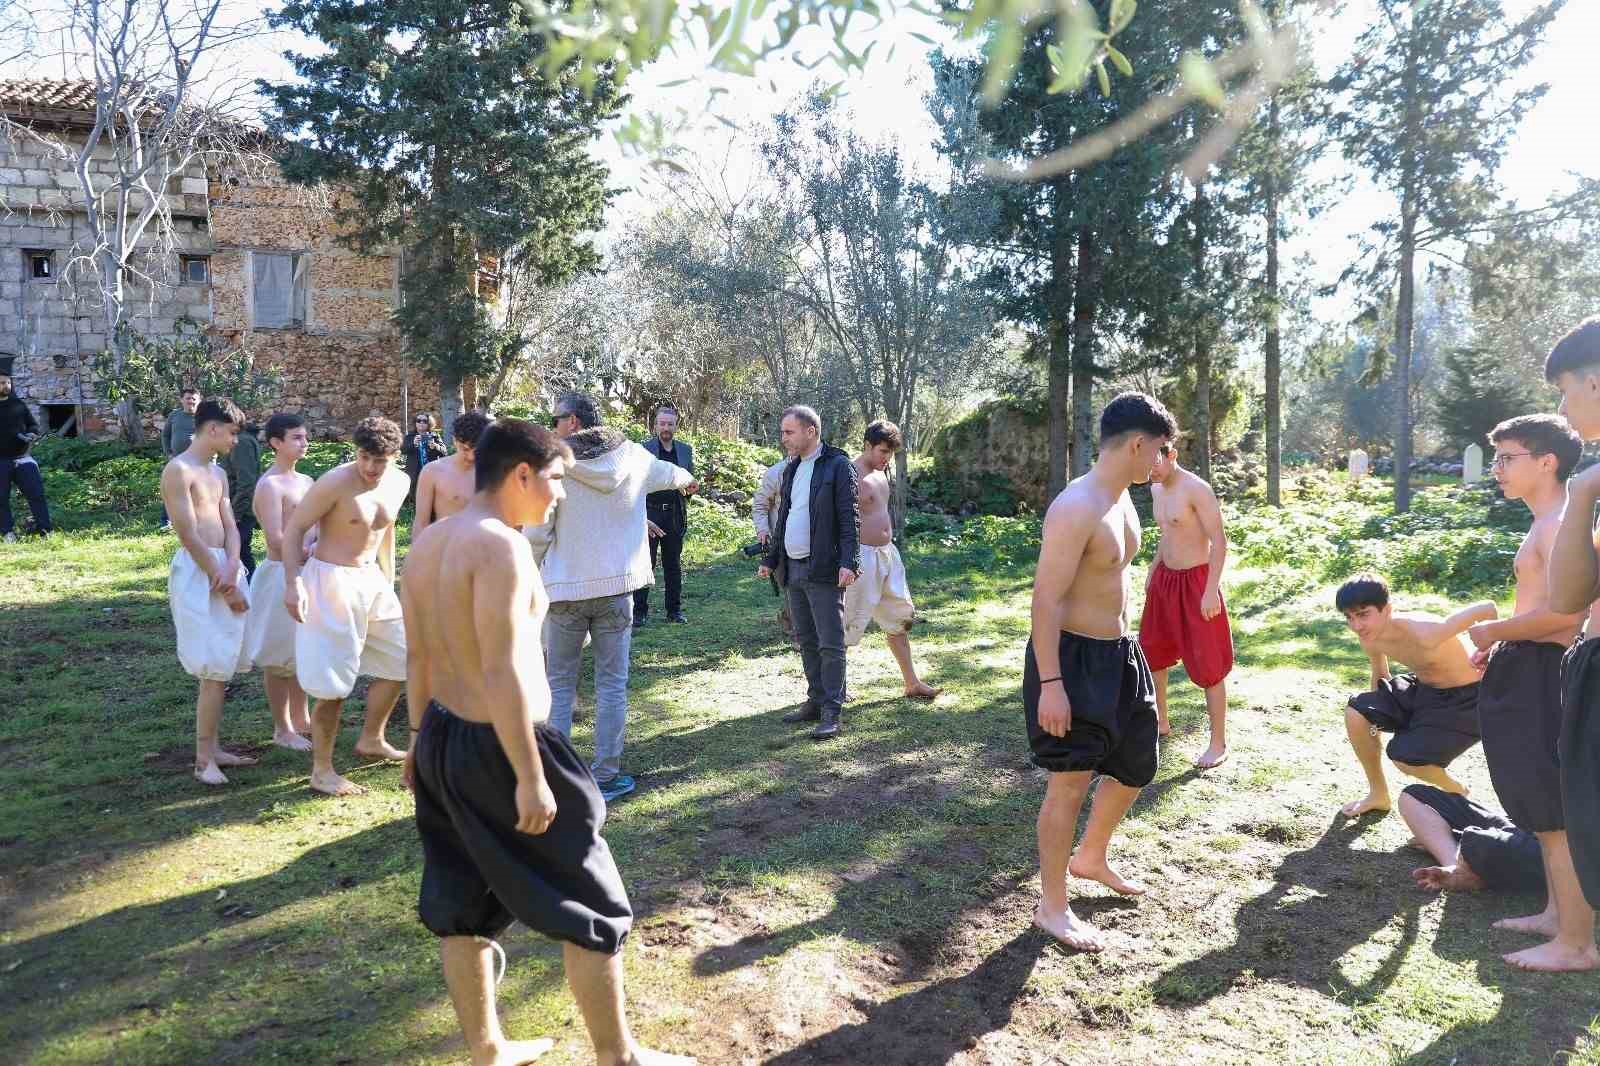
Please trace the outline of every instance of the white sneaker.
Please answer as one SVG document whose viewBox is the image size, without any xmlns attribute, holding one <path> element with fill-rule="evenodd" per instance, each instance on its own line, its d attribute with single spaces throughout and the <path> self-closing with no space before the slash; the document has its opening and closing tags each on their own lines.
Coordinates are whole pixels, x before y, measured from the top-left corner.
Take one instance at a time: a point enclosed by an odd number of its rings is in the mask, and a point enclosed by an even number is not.
<svg viewBox="0 0 1600 1066">
<path fill-rule="evenodd" d="M 15 532 L 11 532 L 4 535 L 4 543 L 14 543 L 18 540 Z"/>
</svg>

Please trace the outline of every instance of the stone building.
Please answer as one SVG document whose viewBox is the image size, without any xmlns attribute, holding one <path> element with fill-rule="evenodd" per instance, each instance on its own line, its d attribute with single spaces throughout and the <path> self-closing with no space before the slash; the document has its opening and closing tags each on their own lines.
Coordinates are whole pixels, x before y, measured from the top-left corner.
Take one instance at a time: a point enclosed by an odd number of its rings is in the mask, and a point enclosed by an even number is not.
<svg viewBox="0 0 1600 1066">
<path fill-rule="evenodd" d="M 146 336 L 171 336 L 184 318 L 200 324 L 217 345 L 249 351 L 257 367 L 271 367 L 282 376 L 282 393 L 270 407 L 303 413 L 317 438 L 345 437 L 359 419 L 377 413 L 407 424 L 414 411 L 438 411 L 437 383 L 400 359 L 400 339 L 390 317 L 399 297 L 399 254 L 356 254 L 338 243 L 332 213 L 319 196 L 287 184 L 270 168 L 196 165 L 173 177 L 164 193 L 172 221 L 170 242 L 150 252 L 157 281 L 138 301 L 133 326 Z M 15 392 L 36 408 L 41 424 L 71 434 L 107 436 L 118 432 L 116 411 L 97 391 L 92 362 L 106 343 L 96 287 L 74 276 L 74 260 L 90 249 L 80 186 L 70 159 L 37 138 L 15 133 L 0 139 L 0 352 L 16 353 Z M 71 148 L 82 145 L 94 118 L 94 85 L 87 81 L 0 80 L 0 115 Z M 110 173 L 109 150 L 97 149 L 89 167 Z M 153 429 L 165 411 L 145 413 Z"/>
</svg>

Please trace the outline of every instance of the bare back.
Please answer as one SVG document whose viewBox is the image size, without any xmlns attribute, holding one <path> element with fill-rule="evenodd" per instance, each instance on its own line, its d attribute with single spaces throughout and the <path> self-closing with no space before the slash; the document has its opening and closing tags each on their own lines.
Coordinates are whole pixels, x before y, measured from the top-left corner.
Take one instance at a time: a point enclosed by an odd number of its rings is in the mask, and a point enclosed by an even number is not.
<svg viewBox="0 0 1600 1066">
<path fill-rule="evenodd" d="M 1199 476 L 1181 468 L 1175 469 L 1167 484 L 1151 483 L 1154 517 L 1161 531 L 1158 557 L 1170 570 L 1186 570 L 1208 562 L 1211 545 L 1203 512 L 1216 511 L 1217 505 L 1213 491 Z"/>
<path fill-rule="evenodd" d="M 191 522 L 195 535 L 203 546 L 218 549 L 226 548 L 224 519 L 230 514 L 227 474 L 214 463 L 197 461 L 187 450 L 171 459 L 163 469 L 161 484 L 163 501 L 174 524 L 181 527 L 185 521 Z"/>
<path fill-rule="evenodd" d="M 1106 639 L 1125 635 L 1129 594 L 1127 569 L 1140 548 L 1141 536 L 1138 515 L 1126 490 L 1115 496 L 1094 481 L 1092 473 L 1072 481 L 1051 505 L 1047 525 L 1053 519 L 1062 525 L 1059 540 L 1047 533 L 1043 552 L 1077 553 L 1076 559 L 1041 559 L 1041 570 L 1064 568 L 1073 574 L 1064 587 L 1045 589 L 1043 594 L 1059 596 L 1062 629 L 1090 637 Z"/>
<path fill-rule="evenodd" d="M 476 511 L 456 521 L 431 526 L 418 537 L 407 556 L 402 591 L 410 647 L 426 677 L 426 691 L 460 717 L 479 722 L 492 722 L 493 716 L 485 681 L 490 672 L 482 633 L 498 628 L 511 630 L 509 652 L 523 678 L 533 723 L 548 720 L 550 696 L 537 636 L 549 603 L 527 539 L 517 530 Z M 505 590 L 514 590 L 509 618 L 502 613 Z"/>
<path fill-rule="evenodd" d="M 1435 688 L 1454 688 L 1477 682 L 1482 675 L 1469 661 L 1473 646 L 1463 632 L 1439 641 L 1435 634 L 1443 620 L 1428 614 L 1396 612 L 1391 623 L 1380 635 L 1361 643 L 1370 656 L 1380 656 L 1403 663 L 1421 682 Z"/>
<path fill-rule="evenodd" d="M 282 562 L 281 533 L 287 528 L 295 508 L 313 485 L 313 478 L 297 471 L 278 472 L 274 467 L 260 477 L 252 499 L 252 508 L 258 524 L 266 535 L 267 549 L 266 558 L 270 561 Z"/>
<path fill-rule="evenodd" d="M 380 547 L 393 527 L 409 489 L 409 480 L 404 473 L 391 466 L 387 468 L 376 486 L 370 486 L 357 472 L 353 463 L 346 463 L 323 477 L 333 495 L 333 503 L 320 518 L 315 558 L 336 565 L 361 565 L 376 561 Z"/>
<path fill-rule="evenodd" d="M 893 530 L 889 507 L 891 487 L 887 476 L 881 471 L 868 471 L 857 461 L 856 466 L 858 478 L 859 539 L 862 545 L 874 547 L 888 545 L 893 540 Z"/>
</svg>

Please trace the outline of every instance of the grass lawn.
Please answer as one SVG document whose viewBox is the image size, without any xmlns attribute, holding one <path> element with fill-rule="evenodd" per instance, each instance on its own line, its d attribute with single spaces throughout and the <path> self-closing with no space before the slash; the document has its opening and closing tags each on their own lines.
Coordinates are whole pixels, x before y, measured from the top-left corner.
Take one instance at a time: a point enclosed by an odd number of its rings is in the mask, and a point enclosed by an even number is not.
<svg viewBox="0 0 1600 1066">
<path fill-rule="evenodd" d="M 685 587 L 691 627 L 648 627 L 636 638 L 627 767 L 642 787 L 613 810 L 607 829 L 639 916 L 625 951 L 633 1020 L 644 1039 L 710 1063 L 845 1064 L 1215 1062 L 1600 1063 L 1600 979 L 1520 974 L 1499 958 L 1531 941 L 1489 928 L 1493 918 L 1539 909 L 1540 898 L 1425 895 L 1407 874 L 1419 861 L 1397 816 L 1347 823 L 1335 812 L 1363 786 L 1344 737 L 1340 709 L 1367 669 L 1324 589 L 1308 590 L 1281 572 L 1237 571 L 1228 586 L 1241 662 L 1232 680 L 1232 760 L 1202 777 L 1190 768 L 1205 736 L 1200 694 L 1175 673 L 1175 737 L 1114 845 L 1119 865 L 1156 886 L 1136 903 L 1087 885 L 1077 906 L 1118 938 L 1103 956 L 1072 955 L 1029 928 L 1038 885 L 1033 827 L 1044 779 L 1027 764 L 1018 688 L 1033 556 L 1028 551 L 934 545 L 909 555 L 923 618 L 913 638 L 925 674 L 948 689 L 933 708 L 901 700 L 894 663 L 876 633 L 850 659 L 852 703 L 841 740 L 818 746 L 776 720 L 802 690 L 800 666 L 773 621 L 776 602 L 743 559 L 690 570 Z M 0 550 L 0 1062 L 41 1063 L 451 1063 L 465 1061 L 430 937 L 414 917 L 421 858 L 397 768 L 367 764 L 347 772 L 371 791 L 337 802 L 306 790 L 307 757 L 272 748 L 259 674 L 231 686 L 223 738 L 263 756 L 220 792 L 191 781 L 193 684 L 178 669 L 164 594 L 170 536 L 81 534 Z M 554 946 L 520 928 L 508 934 L 501 1012 L 512 1035 L 556 1037 L 555 1064 L 592 1061 Z M 1478 750 L 1458 764 L 1479 795 L 1493 796 Z M 337 765 L 348 769 L 360 702 L 351 701 Z M 576 741 L 589 750 L 586 680 Z M 403 713 L 390 739 L 404 745 Z"/>
</svg>

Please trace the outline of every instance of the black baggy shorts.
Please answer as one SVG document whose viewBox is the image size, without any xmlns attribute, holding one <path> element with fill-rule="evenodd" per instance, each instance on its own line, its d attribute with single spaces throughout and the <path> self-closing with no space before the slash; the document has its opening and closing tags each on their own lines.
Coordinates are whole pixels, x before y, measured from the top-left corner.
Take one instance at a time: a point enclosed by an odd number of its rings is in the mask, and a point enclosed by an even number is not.
<svg viewBox="0 0 1600 1066">
<path fill-rule="evenodd" d="M 1461 795 L 1423 784 L 1413 784 L 1402 790 L 1439 814 L 1457 837 L 1462 858 L 1492 888 L 1505 891 L 1545 891 L 1546 883 L 1541 846 L 1536 838 L 1507 819 Z"/>
<path fill-rule="evenodd" d="M 1596 657 L 1600 655 L 1600 639 L 1590 639 L 1574 645 L 1563 662 L 1563 723 L 1559 753 L 1560 758 L 1564 814 L 1572 857 L 1585 897 L 1592 907 L 1600 903 L 1600 671 L 1595 668 Z"/>
<path fill-rule="evenodd" d="M 418 910 L 423 924 L 438 936 L 497 936 L 515 920 L 549 937 L 607 955 L 619 950 L 632 924 L 632 910 L 611 852 L 600 834 L 607 810 L 589 769 L 565 736 L 544 725 L 536 725 L 536 741 L 545 779 L 557 805 L 556 817 L 543 834 L 529 835 L 516 830 L 515 773 L 491 725 L 464 720 L 434 701 L 427 708 L 415 748 L 416 820 L 425 858 Z"/>
<path fill-rule="evenodd" d="M 1448 689 L 1438 689 L 1420 682 L 1412 674 L 1402 674 L 1380 681 L 1378 688 L 1352 696 L 1348 704 L 1379 730 L 1395 734 L 1386 748 L 1389 758 L 1397 763 L 1445 767 L 1480 739 L 1477 706 L 1479 682 Z"/>
<path fill-rule="evenodd" d="M 1108 776 L 1129 787 L 1142 788 L 1154 779 L 1158 761 L 1157 714 L 1152 674 L 1136 638 L 1099 639 L 1063 632 L 1060 639 L 1060 664 L 1071 711 L 1071 722 L 1066 737 L 1054 737 L 1041 729 L 1038 722 L 1040 679 L 1031 639 L 1026 647 L 1023 698 L 1032 764 L 1051 772 L 1093 771 Z"/>
<path fill-rule="evenodd" d="M 1547 642 L 1517 641 L 1497 644 L 1480 684 L 1478 710 L 1484 753 L 1495 791 L 1508 816 L 1517 826 L 1531 833 L 1564 830 L 1558 750 L 1562 718 L 1561 663 L 1567 647 Z"/>
</svg>

